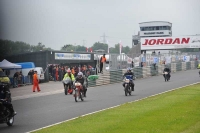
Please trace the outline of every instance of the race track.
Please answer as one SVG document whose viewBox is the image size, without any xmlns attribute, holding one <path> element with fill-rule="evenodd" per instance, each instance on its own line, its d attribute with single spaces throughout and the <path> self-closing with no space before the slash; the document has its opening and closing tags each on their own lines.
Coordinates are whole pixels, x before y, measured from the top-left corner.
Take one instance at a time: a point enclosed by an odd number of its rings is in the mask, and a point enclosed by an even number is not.
<svg viewBox="0 0 200 133">
<path fill-rule="evenodd" d="M 18 113 L 15 118 L 15 122 L 13 127 L 9 127 L 5 124 L 0 124 L 0 133 L 19 133 L 26 132 L 40 128 L 45 126 L 76 117 L 82 115 L 103 109 L 118 105 L 124 103 L 136 100 L 143 98 L 166 91 L 179 87 L 198 82 L 200 82 L 200 78 L 197 70 L 187 70 L 189 71 L 184 71 L 173 73 L 170 82 L 164 82 L 163 76 L 159 76 L 151 77 L 143 79 L 135 79 L 135 90 L 132 94 L 132 96 L 125 96 L 122 86 L 122 83 L 118 83 L 104 86 L 100 86 L 92 88 L 88 88 L 87 97 L 84 102 L 75 102 L 73 95 L 64 95 L 64 92 L 60 93 L 43 96 L 22 99 L 18 100 L 14 100 L 13 103 L 14 108 Z M 53 87 L 62 87 L 61 82 L 60 84 L 56 83 L 57 84 L 53 84 Z"/>
</svg>

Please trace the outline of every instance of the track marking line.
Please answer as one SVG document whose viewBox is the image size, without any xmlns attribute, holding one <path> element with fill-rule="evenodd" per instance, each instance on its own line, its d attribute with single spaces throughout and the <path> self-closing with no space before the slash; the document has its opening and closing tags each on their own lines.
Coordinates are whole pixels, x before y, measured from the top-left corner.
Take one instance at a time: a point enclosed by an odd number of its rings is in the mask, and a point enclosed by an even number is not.
<svg viewBox="0 0 200 133">
<path fill-rule="evenodd" d="M 139 101 L 146 99 L 150 97 L 152 97 L 162 94 L 172 91 L 183 88 L 189 86 L 194 85 L 200 83 L 200 82 L 195 82 L 197 83 L 194 83 L 180 87 L 176 88 L 166 91 L 153 95 L 143 98 L 129 102 L 128 102 L 114 106 L 107 108 L 96 111 L 89 113 L 76 117 L 66 120 L 56 123 L 50 125 L 40 128 L 27 132 L 25 133 L 29 133 L 37 131 L 43 129 L 51 127 L 62 123 L 77 119 L 78 118 L 87 116 L 93 114 L 107 110 L 118 107 L 127 103 L 131 103 Z"/>
</svg>

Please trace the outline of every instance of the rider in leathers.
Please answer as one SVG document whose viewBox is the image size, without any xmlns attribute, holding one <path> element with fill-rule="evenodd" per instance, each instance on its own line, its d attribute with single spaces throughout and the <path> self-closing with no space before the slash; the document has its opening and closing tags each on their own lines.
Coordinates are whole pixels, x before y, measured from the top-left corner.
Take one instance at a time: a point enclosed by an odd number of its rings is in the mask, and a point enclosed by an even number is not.
<svg viewBox="0 0 200 133">
<path fill-rule="evenodd" d="M 83 73 L 81 72 L 80 71 L 77 75 L 76 79 L 75 80 L 76 83 L 77 81 L 80 82 L 83 87 L 84 95 L 85 98 L 86 96 L 87 88 L 87 80 L 83 77 Z M 84 84 L 85 82 L 86 84 Z"/>
<path fill-rule="evenodd" d="M 135 77 L 134 73 L 132 71 L 131 73 L 131 68 L 127 68 L 127 72 L 123 75 L 123 79 L 126 75 L 132 75 L 133 79 L 136 78 Z M 134 90 L 135 83 L 134 85 L 133 80 L 131 82 L 130 80 L 132 87 L 131 86 L 132 90 L 133 92 Z M 123 85 L 124 88 L 125 86 L 125 82 L 121 85 Z"/>
<path fill-rule="evenodd" d="M 64 76 L 63 80 L 65 80 L 68 76 L 71 80 L 71 84 L 69 84 L 69 88 L 72 89 L 73 82 L 75 79 L 74 75 L 71 73 L 71 70 L 67 70 L 67 72 Z"/>
<path fill-rule="evenodd" d="M 7 108 L 8 108 L 11 113 L 11 116 L 13 116 L 17 114 L 14 110 L 11 102 L 11 94 L 9 88 L 9 86 L 7 85 L 2 85 L 1 83 L 0 88 L 0 99 L 3 100 L 2 104 Z"/>
<path fill-rule="evenodd" d="M 171 70 L 167 67 L 165 67 L 163 71 L 163 73 L 166 72 L 168 72 L 169 78 L 170 81 L 171 74 L 170 76 Z M 163 75 L 165 78 L 164 74 Z"/>
</svg>

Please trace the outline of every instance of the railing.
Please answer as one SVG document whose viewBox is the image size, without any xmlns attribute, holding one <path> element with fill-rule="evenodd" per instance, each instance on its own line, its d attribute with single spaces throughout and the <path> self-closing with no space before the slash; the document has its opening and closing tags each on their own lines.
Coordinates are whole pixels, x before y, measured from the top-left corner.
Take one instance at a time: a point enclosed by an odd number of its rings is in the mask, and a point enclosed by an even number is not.
<svg viewBox="0 0 200 133">
<path fill-rule="evenodd" d="M 32 78 L 29 76 L 21 76 L 23 77 L 14 78 L 10 78 L 11 86 L 13 86 L 13 88 L 20 87 L 18 86 L 23 86 L 32 84 Z"/>
</svg>

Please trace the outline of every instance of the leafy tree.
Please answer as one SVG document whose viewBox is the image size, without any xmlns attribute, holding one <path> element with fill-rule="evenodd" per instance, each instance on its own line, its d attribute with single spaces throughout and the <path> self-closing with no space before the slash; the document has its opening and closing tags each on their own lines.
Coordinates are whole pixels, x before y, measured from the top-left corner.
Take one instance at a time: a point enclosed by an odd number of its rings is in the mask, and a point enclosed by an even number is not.
<svg viewBox="0 0 200 133">
<path fill-rule="evenodd" d="M 75 46 L 71 44 L 67 44 L 65 45 L 62 47 L 61 46 L 61 51 L 72 51 L 76 52 L 74 51 L 81 52 L 86 52 L 86 47 L 84 46 L 79 46 L 81 45 Z"/>
<path fill-rule="evenodd" d="M 108 44 L 100 43 L 101 42 L 98 42 L 94 43 L 92 47 L 93 51 L 96 50 L 102 49 L 106 51 L 107 53 L 108 48 Z"/>
<path fill-rule="evenodd" d="M 46 48 L 45 45 L 44 45 L 40 42 L 39 41 L 38 45 L 34 46 L 36 45 L 31 45 L 27 43 L 20 41 L 16 41 L 16 42 L 9 40 L 4 40 L 0 39 L 0 47 L 1 45 L 0 52 L 0 57 L 3 58 L 6 56 L 12 55 L 15 54 L 30 52 L 34 52 L 44 50 L 51 50 L 51 48 Z"/>
</svg>

